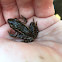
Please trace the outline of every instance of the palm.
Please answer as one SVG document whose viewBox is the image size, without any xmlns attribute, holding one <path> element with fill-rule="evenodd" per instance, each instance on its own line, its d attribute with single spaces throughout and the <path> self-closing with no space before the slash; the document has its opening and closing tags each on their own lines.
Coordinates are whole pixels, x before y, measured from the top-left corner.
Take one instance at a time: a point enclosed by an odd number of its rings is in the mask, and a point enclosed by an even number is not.
<svg viewBox="0 0 62 62">
<path fill-rule="evenodd" d="M 34 17 L 36 23 L 37 22 L 37 25 L 39 30 L 39 33 L 43 32 L 45 28 L 47 30 L 47 27 L 51 26 L 53 23 L 51 23 L 47 25 L 47 23 L 51 22 L 52 18 L 54 22 L 55 16 L 52 16 L 47 18 L 38 18 L 38 17 Z M 10 38 L 11 39 L 11 37 L 9 36 L 8 31 L 10 31 L 10 28 L 8 24 L 5 24 L 4 25 L 0 27 L 0 33 L 1 33 L 0 37 L 2 37 L 2 38 L 7 38 L 7 39 Z M 28 26 L 30 24 L 30 22 L 32 22 L 33 21 L 33 17 L 28 20 L 27 25 Z M 42 36 L 41 37 L 44 36 L 46 33 L 38 35 L 38 37 Z M 57 20 L 55 20 L 55 22 L 57 22 Z M 50 31 L 47 31 L 47 33 Z M 48 19 L 50 20 L 48 21 Z M 41 40 L 43 39 L 41 38 Z M 4 29 L 3 28 L 4 28 Z M 46 32 L 46 31 L 45 31 Z M 48 35 L 47 35 L 48 36 Z M 39 38 L 40 39 L 40 38 Z M 15 39 L 14 40 L 15 40 Z"/>
</svg>

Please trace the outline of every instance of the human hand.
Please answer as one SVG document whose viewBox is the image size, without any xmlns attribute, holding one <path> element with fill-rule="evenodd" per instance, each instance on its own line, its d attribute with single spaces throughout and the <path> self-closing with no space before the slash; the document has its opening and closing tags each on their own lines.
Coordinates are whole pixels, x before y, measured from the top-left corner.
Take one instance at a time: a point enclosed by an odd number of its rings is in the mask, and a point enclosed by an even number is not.
<svg viewBox="0 0 62 62">
<path fill-rule="evenodd" d="M 62 23 L 61 21 L 57 21 L 59 20 L 54 16 L 53 1 L 51 0 L 45 1 L 47 0 L 34 0 L 32 3 L 31 0 L 27 0 L 21 1 L 23 0 L 17 0 L 15 4 L 15 0 L 11 0 L 9 1 L 5 0 L 1 0 L 1 4 L 3 9 L 2 12 L 3 12 L 3 16 L 2 16 L 0 11 L 0 21 L 1 22 L 0 25 L 0 48 L 1 46 L 0 51 L 0 62 L 44 62 L 42 61 L 47 62 L 60 62 L 62 61 L 61 57 L 62 59 L 61 54 L 62 54 L 61 50 L 62 46 L 60 43 L 62 41 L 61 37 L 62 35 L 61 30 L 62 32 L 61 26 L 62 28 Z M 39 33 L 37 39 L 31 43 L 13 42 L 15 41 L 9 40 L 10 38 L 8 34 L 8 32 L 10 29 L 10 27 L 8 26 L 9 25 L 4 23 L 7 22 L 8 17 L 9 18 L 14 18 L 18 17 L 18 19 L 21 15 L 26 16 L 24 17 L 29 18 L 28 21 L 27 25 L 29 25 L 29 24 L 33 19 L 33 17 L 36 22 L 37 20 L 37 24 L 39 29 Z M 17 6 L 16 4 L 17 2 Z M 19 13 L 18 11 L 19 9 Z M 3 17 L 4 15 L 4 19 Z"/>
</svg>

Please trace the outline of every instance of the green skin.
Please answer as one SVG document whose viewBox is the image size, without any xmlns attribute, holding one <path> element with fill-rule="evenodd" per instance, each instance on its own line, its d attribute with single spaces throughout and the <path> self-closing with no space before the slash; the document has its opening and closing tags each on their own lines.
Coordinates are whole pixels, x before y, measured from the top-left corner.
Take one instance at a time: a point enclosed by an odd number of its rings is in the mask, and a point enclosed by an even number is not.
<svg viewBox="0 0 62 62">
<path fill-rule="evenodd" d="M 9 34 L 11 37 L 15 37 L 25 40 L 22 42 L 27 42 L 25 43 L 32 42 L 37 36 L 39 31 L 38 30 L 37 23 L 34 22 L 34 20 L 33 18 L 33 22 L 30 23 L 29 28 L 27 27 L 21 22 L 16 18 L 14 19 L 8 19 L 8 22 L 10 26 L 13 30 L 15 30 L 16 33 L 14 34 L 9 33 Z M 26 18 L 22 16 L 22 18 L 26 23 L 27 21 L 27 19 Z"/>
</svg>

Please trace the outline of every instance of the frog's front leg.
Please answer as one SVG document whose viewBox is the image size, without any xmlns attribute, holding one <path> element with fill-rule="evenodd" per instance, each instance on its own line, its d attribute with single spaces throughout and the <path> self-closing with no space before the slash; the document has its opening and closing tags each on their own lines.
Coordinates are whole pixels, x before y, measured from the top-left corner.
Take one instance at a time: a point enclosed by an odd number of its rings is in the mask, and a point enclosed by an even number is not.
<svg viewBox="0 0 62 62">
<path fill-rule="evenodd" d="M 21 15 L 21 19 L 24 20 L 24 24 L 27 23 L 27 18 L 25 18 L 25 17 Z"/>
<path fill-rule="evenodd" d="M 12 33 L 8 32 L 11 37 L 16 37 L 18 33 L 17 32 L 14 34 L 10 34 Z"/>
</svg>

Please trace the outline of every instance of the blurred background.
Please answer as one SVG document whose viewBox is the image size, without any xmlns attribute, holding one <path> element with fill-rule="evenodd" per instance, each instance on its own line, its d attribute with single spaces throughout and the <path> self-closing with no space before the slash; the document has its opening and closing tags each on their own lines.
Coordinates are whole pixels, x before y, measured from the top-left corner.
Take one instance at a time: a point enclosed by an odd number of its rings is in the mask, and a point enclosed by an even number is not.
<svg viewBox="0 0 62 62">
<path fill-rule="evenodd" d="M 56 15 L 59 15 L 60 19 L 62 19 L 62 0 L 54 0 L 54 4 L 55 12 Z"/>
</svg>

